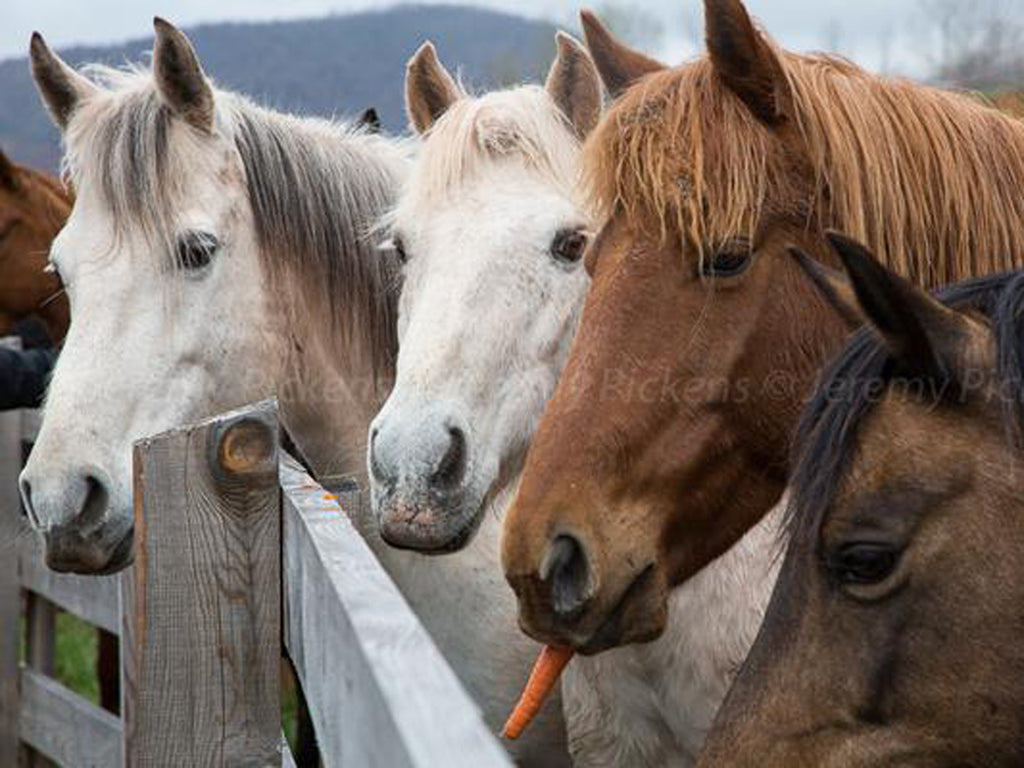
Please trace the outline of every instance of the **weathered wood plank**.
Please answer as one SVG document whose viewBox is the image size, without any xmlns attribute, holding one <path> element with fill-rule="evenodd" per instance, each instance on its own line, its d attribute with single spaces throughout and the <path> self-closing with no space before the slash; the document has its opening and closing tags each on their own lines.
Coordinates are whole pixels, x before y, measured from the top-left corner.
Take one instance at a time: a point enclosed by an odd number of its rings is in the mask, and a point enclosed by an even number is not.
<svg viewBox="0 0 1024 768">
<path fill-rule="evenodd" d="M 0 767 L 17 765 L 18 739 L 18 644 L 19 617 L 21 608 L 17 559 L 15 555 L 15 544 L 23 533 L 20 518 L 20 501 L 17 489 L 17 479 L 21 464 L 20 418 L 17 412 L 0 413 Z"/>
<path fill-rule="evenodd" d="M 64 766 L 107 768 L 121 765 L 122 722 L 116 717 L 89 702 L 50 678 L 24 666 L 21 671 L 21 695 L 20 724 L 22 739 L 36 751 Z"/>
<path fill-rule="evenodd" d="M 480 713 L 394 585 L 331 494 L 326 494 L 290 457 L 282 456 L 281 473 L 284 540 L 285 643 L 300 677 L 316 728 L 320 749 L 327 765 L 392 768 L 445 766 L 449 768 L 511 767 L 507 754 L 486 727 Z"/>
<path fill-rule="evenodd" d="M 20 611 L 19 563 L 18 553 L 22 542 L 32 543 L 32 538 L 20 513 L 21 508 L 17 485 L 17 477 L 22 465 L 24 440 L 33 438 L 26 411 L 16 411 L 5 415 L 5 419 L 11 420 L 13 437 L 6 437 L 3 478 L 0 494 L 9 498 L 0 501 L 0 555 L 9 571 L 0 578 L 7 584 L 2 601 L 9 605 L 12 587 Z M 43 598 L 30 594 L 25 602 L 26 660 L 34 668 L 45 673 L 52 673 L 54 662 L 56 608 Z M 23 745 L 18 747 L 20 764 L 28 768 L 46 768 L 51 763 L 44 757 Z M 0 644 L 5 646 L 13 641 L 15 655 L 18 647 L 18 629 L 23 625 L 16 619 L 7 625 L 8 634 Z M 18 674 L 15 668 L 0 685 L 17 686 Z M 20 338 L 9 338 L 0 341 L 4 347 L 21 348 Z M 5 647 L 1 652 L 5 658 L 5 667 L 11 663 L 11 651 Z M 17 724 L 17 706 L 19 702 L 15 698 L 15 707 L 9 711 L 9 717 Z M 0 746 L 5 758 L 10 747 Z M 0 741 L 7 743 L 9 738 L 0 736 Z M 9 727 L 9 720 L 0 729 L 5 730 Z M 12 452 L 10 445 L 12 440 L 16 446 Z M 13 585 L 10 578 L 12 571 L 14 575 Z"/>
<path fill-rule="evenodd" d="M 27 631 L 26 644 L 26 668 L 39 674 L 52 677 L 55 673 L 56 661 L 56 606 L 43 596 L 27 592 L 25 604 L 25 623 Z M 50 768 L 53 764 L 49 758 L 30 748 L 25 755 L 26 768 Z"/>
<path fill-rule="evenodd" d="M 25 601 L 25 623 L 27 631 L 25 657 L 26 668 L 51 678 L 55 674 L 56 626 L 57 607 L 43 596 L 28 592 Z M 45 756 L 29 748 L 24 757 L 25 768 L 50 768 L 54 764 Z"/>
<path fill-rule="evenodd" d="M 122 582 L 124 617 L 122 633 L 126 765 L 280 765 L 279 661 L 280 655 L 280 541 L 276 403 L 269 401 L 137 443 L 134 450 L 135 500 L 135 566 Z"/>
<path fill-rule="evenodd" d="M 82 576 L 56 573 L 46 566 L 42 556 L 41 547 L 33 537 L 23 539 L 18 556 L 21 582 L 24 588 L 44 597 L 64 610 L 77 616 L 85 621 L 115 634 L 119 633 L 121 622 L 118 598 L 119 576 Z"/>
</svg>

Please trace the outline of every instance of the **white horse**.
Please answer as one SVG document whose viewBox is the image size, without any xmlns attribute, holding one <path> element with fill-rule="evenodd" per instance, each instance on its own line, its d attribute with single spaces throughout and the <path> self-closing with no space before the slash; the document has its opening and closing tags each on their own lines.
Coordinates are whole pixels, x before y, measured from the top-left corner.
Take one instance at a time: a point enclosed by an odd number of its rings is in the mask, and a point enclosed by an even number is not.
<svg viewBox="0 0 1024 768">
<path fill-rule="evenodd" d="M 489 611 L 479 619 L 499 623 L 507 634 L 514 626 L 514 599 L 506 585 L 497 585 L 499 529 L 533 433 L 564 364 L 589 282 L 582 259 L 593 223 L 580 193 L 581 141 L 600 116 L 600 84 L 588 54 L 568 36 L 559 35 L 559 59 L 544 88 L 524 87 L 473 98 L 466 96 L 427 46 L 410 64 L 406 86 L 411 121 L 425 140 L 388 223 L 393 243 L 405 264 L 399 316 L 399 350 L 395 388 L 371 427 L 368 461 L 374 508 L 384 538 L 396 546 L 428 552 L 470 551 L 479 557 L 479 579 L 495 585 Z M 668 631 L 658 641 L 572 661 L 564 675 L 562 690 L 573 758 L 579 766 L 692 765 L 714 715 L 755 636 L 774 581 L 774 521 L 768 520 L 673 595 Z"/>
<path fill-rule="evenodd" d="M 407 147 L 349 126 L 276 114 L 210 86 L 185 35 L 158 19 L 152 70 L 94 68 L 91 80 L 65 65 L 36 34 L 30 47 L 33 73 L 45 103 L 65 137 L 64 169 L 76 189 L 76 202 L 67 223 L 52 245 L 51 264 L 62 276 L 75 315 L 51 381 L 39 437 L 20 481 L 27 512 L 45 542 L 47 560 L 53 569 L 93 573 L 118 571 L 130 562 L 132 541 L 131 444 L 135 439 L 278 393 L 286 422 L 318 472 L 356 470 L 365 437 L 360 434 L 390 386 L 394 341 L 394 288 L 398 279 L 394 254 L 378 254 L 360 235 L 389 205 L 409 163 Z"/>
<path fill-rule="evenodd" d="M 152 71 L 95 69 L 96 82 L 69 68 L 36 36 L 31 48 L 33 72 L 45 103 L 64 133 L 66 169 L 77 192 L 75 208 L 53 247 L 51 261 L 64 279 L 72 306 L 72 324 L 52 380 L 39 439 L 20 481 L 28 514 L 45 541 L 48 563 L 55 569 L 94 573 L 114 572 L 130 563 L 132 548 L 131 443 L 135 439 L 276 394 L 284 422 L 316 473 L 363 473 L 367 427 L 392 382 L 399 270 L 394 251 L 379 252 L 369 230 L 392 205 L 395 191 L 408 169 L 409 146 L 354 127 L 272 113 L 210 85 L 186 36 L 165 22 L 157 21 Z M 386 547 L 367 520 L 355 520 L 495 729 L 501 724 L 531 663 L 529 655 L 490 645 L 501 637 L 489 619 L 498 575 L 496 550 L 485 577 L 475 554 L 436 560 Z M 513 750 L 524 763 L 541 766 L 565 764 L 564 730 L 558 718 Z"/>
</svg>

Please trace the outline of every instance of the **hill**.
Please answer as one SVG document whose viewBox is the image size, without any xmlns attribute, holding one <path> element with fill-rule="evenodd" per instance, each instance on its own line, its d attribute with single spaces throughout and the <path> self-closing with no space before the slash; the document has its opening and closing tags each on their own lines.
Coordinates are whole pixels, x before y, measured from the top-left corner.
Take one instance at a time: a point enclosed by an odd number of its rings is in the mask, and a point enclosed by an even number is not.
<svg viewBox="0 0 1024 768">
<path fill-rule="evenodd" d="M 242 92 L 267 106 L 300 114 L 355 115 L 370 105 L 376 107 L 386 129 L 396 133 L 405 129 L 402 85 L 405 62 L 425 39 L 433 40 L 445 65 L 460 72 L 468 86 L 483 88 L 541 76 L 554 56 L 554 25 L 487 10 L 455 6 L 400 6 L 385 10 L 297 21 L 210 24 L 187 29 L 205 69 L 221 87 Z M 59 163 L 59 137 L 43 109 L 30 76 L 26 58 L 0 61 L 0 146 L 19 162 L 53 171 Z M 153 40 L 139 39 L 108 47 L 76 47 L 59 51 L 68 63 L 101 62 L 111 64 L 147 60 Z"/>
</svg>

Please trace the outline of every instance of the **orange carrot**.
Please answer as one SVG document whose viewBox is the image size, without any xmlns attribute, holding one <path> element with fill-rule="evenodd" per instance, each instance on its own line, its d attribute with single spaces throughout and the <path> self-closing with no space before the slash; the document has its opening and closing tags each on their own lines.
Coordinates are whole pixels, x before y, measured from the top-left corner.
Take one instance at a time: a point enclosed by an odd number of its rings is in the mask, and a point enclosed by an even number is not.
<svg viewBox="0 0 1024 768">
<path fill-rule="evenodd" d="M 503 737 L 510 739 L 516 739 L 522 734 L 539 712 L 546 698 L 553 688 L 560 675 L 574 654 L 573 648 L 545 645 L 542 650 L 532 670 L 526 685 L 515 708 L 507 720 L 503 729 Z"/>
</svg>

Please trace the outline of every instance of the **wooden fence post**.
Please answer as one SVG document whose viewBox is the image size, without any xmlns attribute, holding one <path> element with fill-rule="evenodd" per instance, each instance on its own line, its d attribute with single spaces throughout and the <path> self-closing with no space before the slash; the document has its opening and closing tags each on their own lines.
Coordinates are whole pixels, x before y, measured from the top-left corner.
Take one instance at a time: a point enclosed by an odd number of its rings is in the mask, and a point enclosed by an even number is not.
<svg viewBox="0 0 1024 768">
<path fill-rule="evenodd" d="M 21 466 L 21 435 L 20 412 L 0 413 L 0 766 L 13 766 L 18 764 L 19 725 L 19 698 L 18 694 L 20 594 L 18 572 L 17 544 L 21 532 L 19 496 L 17 490 L 17 479 Z"/>
<path fill-rule="evenodd" d="M 278 483 L 278 427 L 276 402 L 268 401 L 136 443 L 133 458 L 135 506 L 135 565 L 122 580 L 122 615 L 123 702 L 126 766 L 281 765 L 278 661 L 280 657 L 280 493 Z"/>
<path fill-rule="evenodd" d="M 56 620 L 57 610 L 55 605 L 44 597 L 28 591 L 25 601 L 25 622 L 26 628 L 25 667 L 51 679 L 56 675 Z M 24 762 L 28 768 L 49 768 L 55 764 L 44 755 L 26 746 Z M 38 546 L 36 541 L 25 543 L 26 547 Z"/>
</svg>

